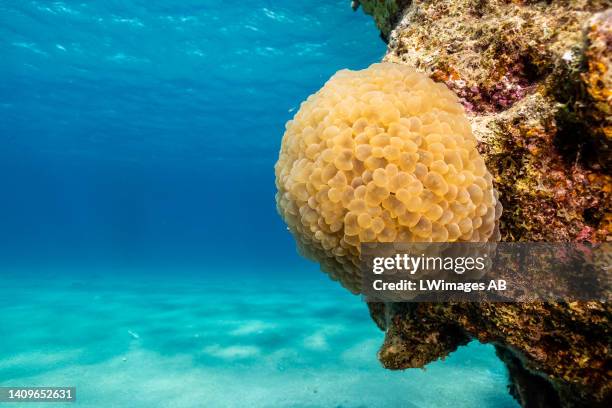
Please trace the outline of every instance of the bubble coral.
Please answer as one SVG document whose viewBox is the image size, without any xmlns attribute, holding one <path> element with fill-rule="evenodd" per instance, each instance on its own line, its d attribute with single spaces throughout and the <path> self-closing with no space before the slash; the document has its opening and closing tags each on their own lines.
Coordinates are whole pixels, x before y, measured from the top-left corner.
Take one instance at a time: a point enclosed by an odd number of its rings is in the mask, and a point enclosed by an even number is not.
<svg viewBox="0 0 612 408">
<path fill-rule="evenodd" d="M 500 239 L 496 225 L 502 210 L 489 173 L 476 147 L 477 143 L 458 98 L 444 84 L 438 83 L 407 66 L 380 62 L 360 71 L 340 70 L 316 93 L 308 97 L 292 120 L 287 122 L 278 161 L 275 167 L 278 211 L 294 236 L 301 254 L 319 262 L 322 270 L 354 292 L 358 292 L 361 284 L 359 268 L 361 242 L 427 242 L 484 241 Z"/>
</svg>

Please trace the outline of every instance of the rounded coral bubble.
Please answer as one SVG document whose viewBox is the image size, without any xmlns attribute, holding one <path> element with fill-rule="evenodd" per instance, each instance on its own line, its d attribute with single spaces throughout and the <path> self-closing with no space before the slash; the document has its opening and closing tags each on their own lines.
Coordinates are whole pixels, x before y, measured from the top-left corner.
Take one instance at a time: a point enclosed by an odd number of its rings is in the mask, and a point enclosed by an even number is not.
<svg viewBox="0 0 612 408">
<path fill-rule="evenodd" d="M 360 244 L 364 242 L 450 242 L 463 241 L 482 242 L 500 239 L 497 224 L 502 209 L 492 184 L 492 178 L 476 147 L 477 143 L 463 109 L 456 95 L 445 86 L 405 65 L 379 63 L 361 71 L 340 70 L 316 93 L 308 97 L 292 120 L 288 121 L 275 171 L 277 191 L 276 198 L 278 211 L 296 240 L 298 248 L 303 255 L 320 263 L 322 269 L 355 293 L 360 290 L 361 279 L 359 271 Z"/>
</svg>

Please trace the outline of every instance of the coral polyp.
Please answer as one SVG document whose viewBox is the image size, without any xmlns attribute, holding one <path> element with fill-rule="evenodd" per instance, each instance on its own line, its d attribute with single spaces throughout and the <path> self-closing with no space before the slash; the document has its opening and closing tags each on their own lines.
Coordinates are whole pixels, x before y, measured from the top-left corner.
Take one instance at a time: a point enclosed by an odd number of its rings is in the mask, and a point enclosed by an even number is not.
<svg viewBox="0 0 612 408">
<path fill-rule="evenodd" d="M 501 207 L 492 184 L 492 177 L 476 147 L 476 140 L 457 96 L 446 87 L 409 67 L 390 63 L 380 63 L 360 71 L 339 70 L 320 90 L 305 101 L 293 119 L 287 123 L 278 161 L 275 167 L 278 211 L 294 236 L 302 254 L 320 263 L 323 270 L 355 292 L 359 291 L 360 277 L 357 267 L 360 257 L 360 244 L 364 242 L 426 242 L 485 241 L 499 239 L 496 223 L 501 213 Z"/>
</svg>

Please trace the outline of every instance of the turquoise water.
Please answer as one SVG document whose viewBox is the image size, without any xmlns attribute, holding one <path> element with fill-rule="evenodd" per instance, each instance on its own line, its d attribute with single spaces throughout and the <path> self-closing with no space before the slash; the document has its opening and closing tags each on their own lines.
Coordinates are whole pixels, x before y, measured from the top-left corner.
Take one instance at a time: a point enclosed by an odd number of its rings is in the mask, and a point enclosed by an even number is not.
<svg viewBox="0 0 612 408">
<path fill-rule="evenodd" d="M 88 407 L 474 407 L 514 407 L 506 389 L 506 373 L 491 347 L 473 343 L 423 370 L 393 372 L 382 369 L 375 357 L 383 335 L 369 318 L 366 306 L 297 255 L 292 238 L 275 212 L 273 167 L 286 121 L 292 117 L 301 102 L 339 68 L 361 69 L 380 59 L 386 50 L 370 17 L 352 12 L 348 0 L 316 2 L 180 0 L 91 1 L 3 1 L 0 5 L 0 279 L 0 386 L 77 386 L 77 406 Z"/>
</svg>

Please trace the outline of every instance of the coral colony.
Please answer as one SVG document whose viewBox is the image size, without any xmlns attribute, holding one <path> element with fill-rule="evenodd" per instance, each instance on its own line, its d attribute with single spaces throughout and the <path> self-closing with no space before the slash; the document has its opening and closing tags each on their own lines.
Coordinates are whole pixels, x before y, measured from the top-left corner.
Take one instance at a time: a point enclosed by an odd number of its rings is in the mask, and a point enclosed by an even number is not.
<svg viewBox="0 0 612 408">
<path fill-rule="evenodd" d="M 302 253 L 321 264 L 322 269 L 355 293 L 360 290 L 361 278 L 357 267 L 360 257 L 360 244 L 364 242 L 426 242 L 485 241 L 499 239 L 496 223 L 501 214 L 501 205 L 492 184 L 492 178 L 476 148 L 476 141 L 457 97 L 443 84 L 436 83 L 424 75 L 407 66 L 381 62 L 361 71 L 343 70 L 335 74 L 320 91 L 308 98 L 292 120 L 287 123 L 276 171 L 277 197 L 278 210 L 294 236 Z"/>
</svg>

